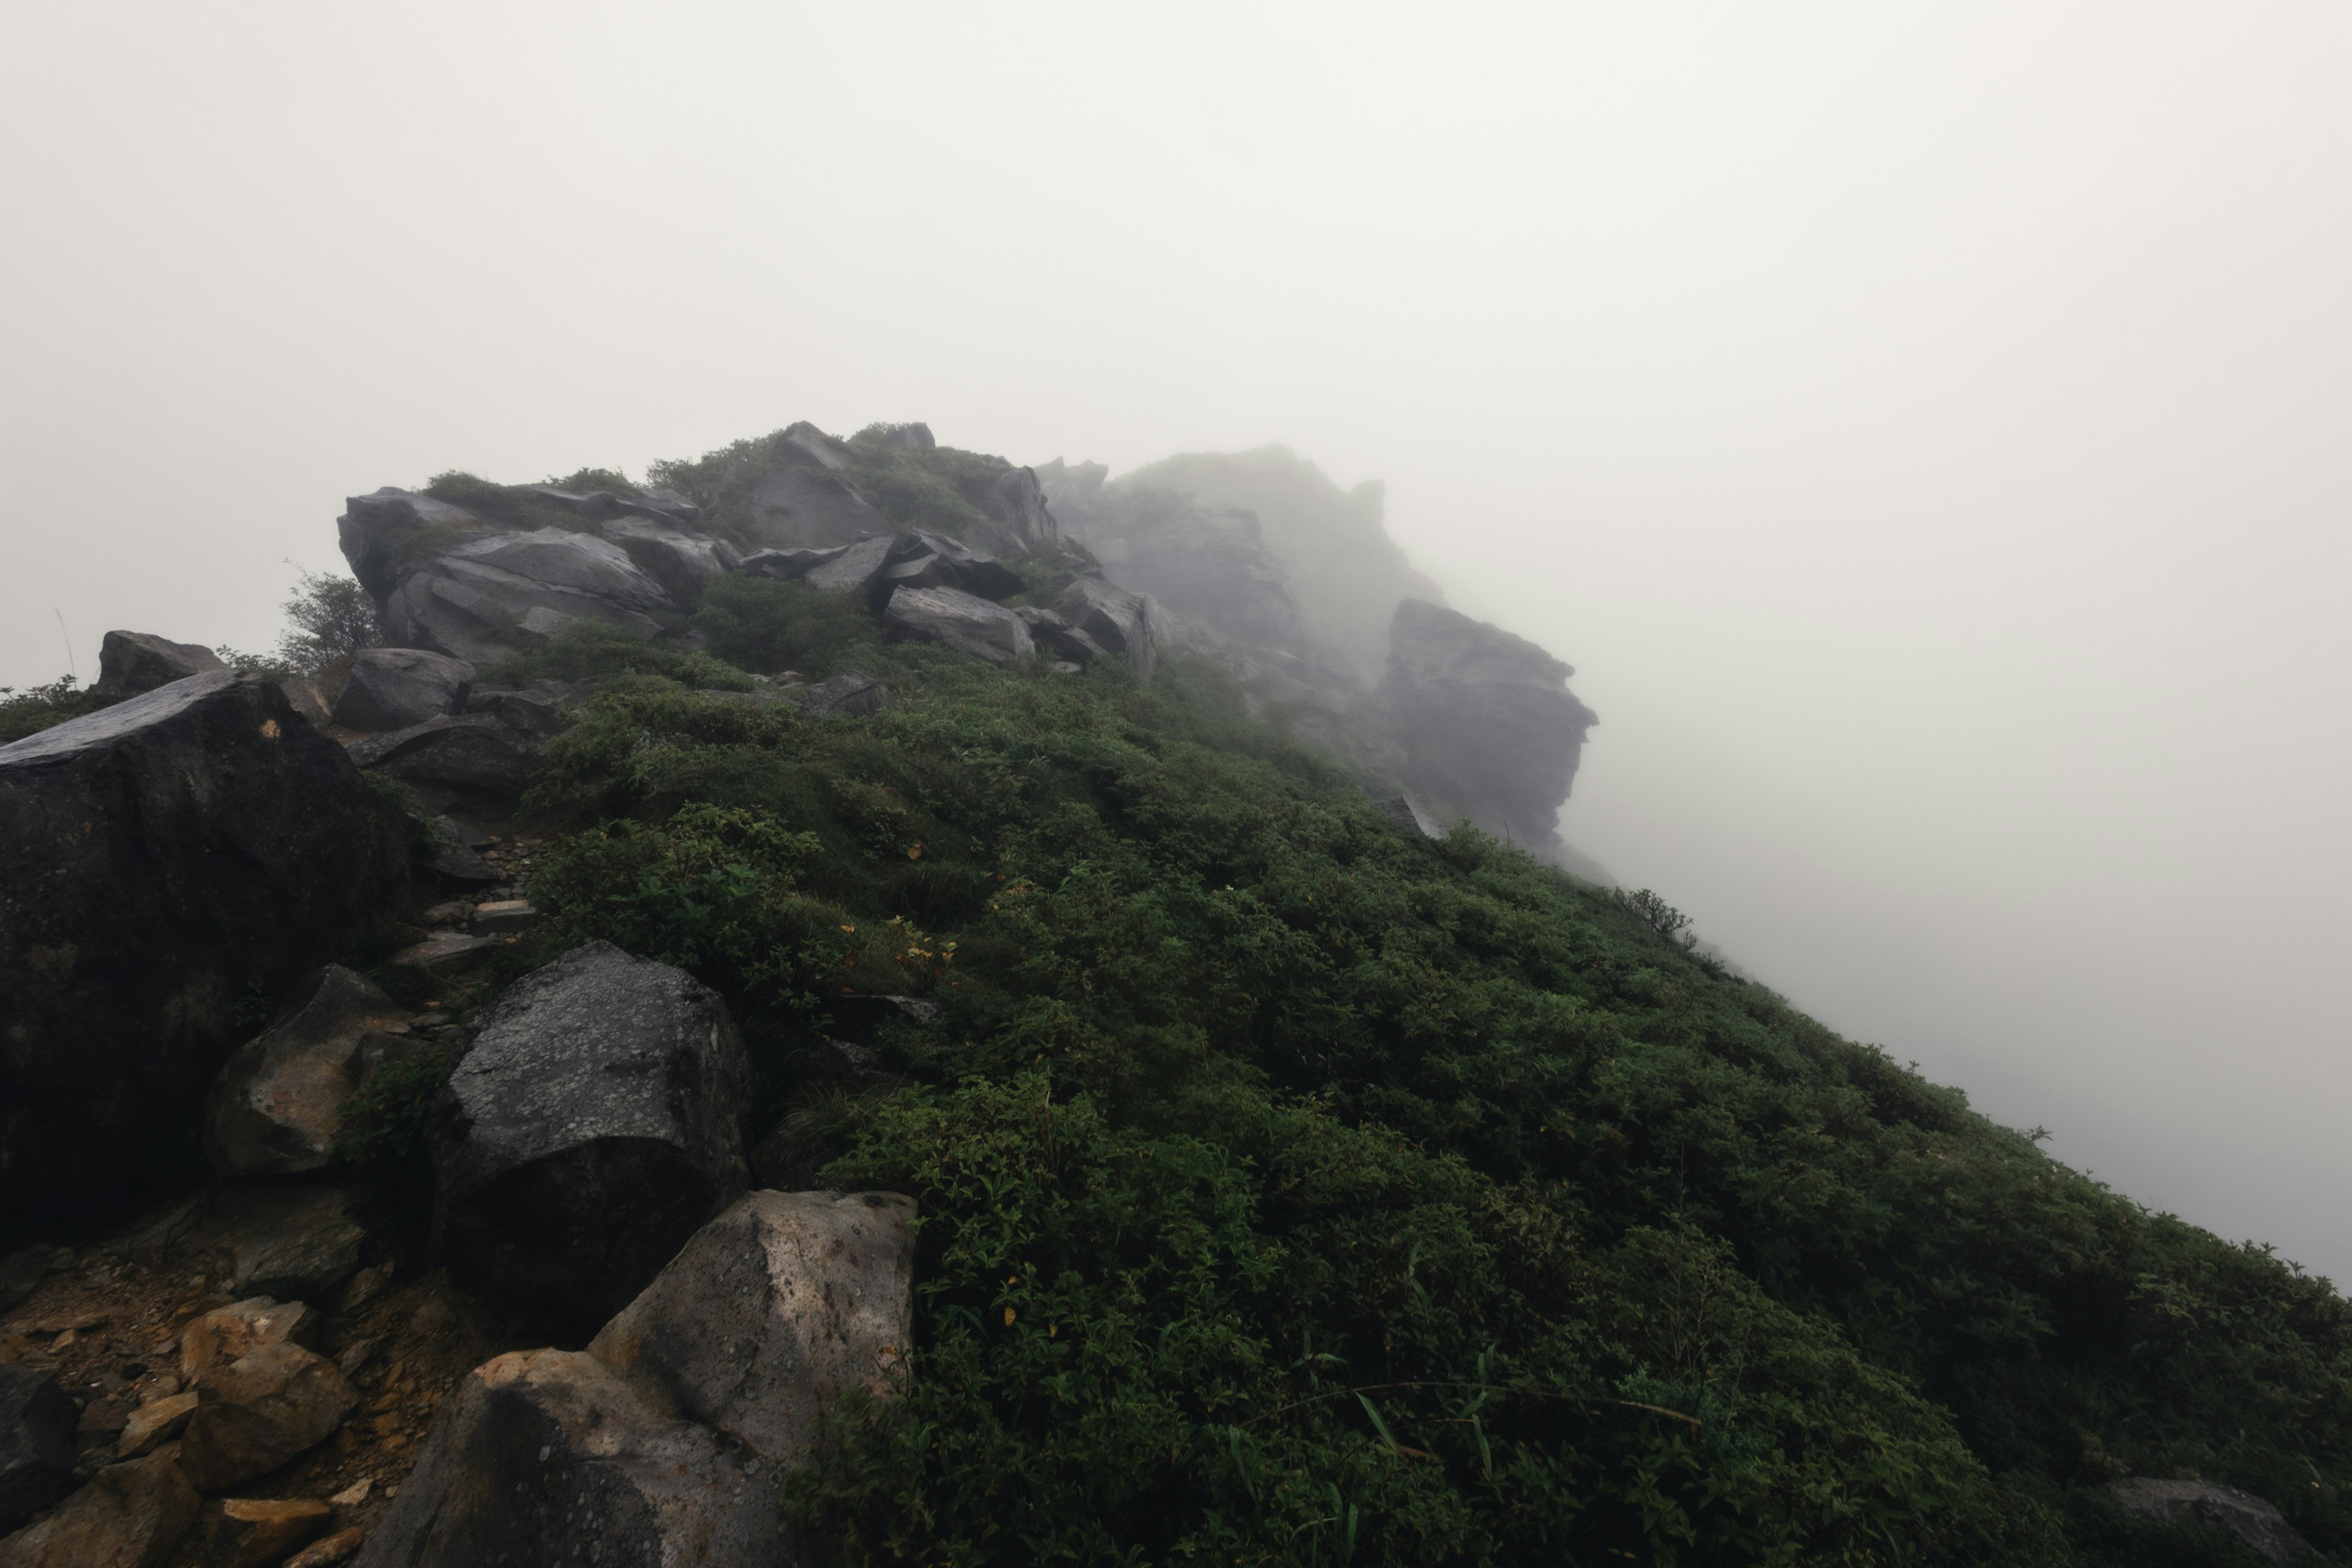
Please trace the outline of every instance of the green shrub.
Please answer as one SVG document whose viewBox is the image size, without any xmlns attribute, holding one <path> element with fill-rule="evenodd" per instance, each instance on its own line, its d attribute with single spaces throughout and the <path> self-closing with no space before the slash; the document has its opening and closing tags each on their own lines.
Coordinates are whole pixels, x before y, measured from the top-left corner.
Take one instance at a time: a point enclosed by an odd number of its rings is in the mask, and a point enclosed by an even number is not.
<svg viewBox="0 0 2352 1568">
<path fill-rule="evenodd" d="M 574 680 L 594 677 L 646 676 L 697 689 L 747 690 L 757 685 L 741 669 L 721 658 L 655 640 L 651 642 L 623 628 L 583 618 L 566 621 L 552 636 L 538 640 L 488 668 L 488 679 L 518 686 L 542 678 Z"/>
<path fill-rule="evenodd" d="M 120 699 L 100 695 L 92 689 L 79 688 L 71 677 L 62 677 L 47 685 L 21 689 L 0 686 L 0 744 L 5 744 L 106 707 Z"/>
<path fill-rule="evenodd" d="M 716 656 L 746 669 L 772 674 L 790 670 L 819 679 L 861 663 L 871 664 L 881 648 L 881 635 L 861 595 L 750 575 L 728 574 L 709 583 L 695 621 Z"/>
<path fill-rule="evenodd" d="M 346 1166 L 362 1169 L 412 1163 L 421 1152 L 424 1129 L 434 1097 L 454 1070 L 456 1053 L 430 1048 L 382 1065 L 341 1109 L 341 1126 L 333 1144 L 333 1158 Z"/>
</svg>

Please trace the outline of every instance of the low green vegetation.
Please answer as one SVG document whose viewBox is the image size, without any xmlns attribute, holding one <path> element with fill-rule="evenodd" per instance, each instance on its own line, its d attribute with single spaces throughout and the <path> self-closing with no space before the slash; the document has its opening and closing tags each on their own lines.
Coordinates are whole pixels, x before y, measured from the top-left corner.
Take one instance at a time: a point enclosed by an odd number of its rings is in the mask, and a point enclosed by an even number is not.
<svg viewBox="0 0 2352 1568">
<path fill-rule="evenodd" d="M 92 689 L 82 688 L 68 675 L 48 684 L 20 689 L 0 686 L 0 744 L 5 744 L 110 705 L 115 699 L 100 694 Z"/>
<path fill-rule="evenodd" d="M 1685 946 L 1675 910 L 1580 884 L 1467 828 L 1434 843 L 1390 825 L 1339 766 L 1257 721 L 1214 668 L 1177 658 L 1148 687 L 1108 660 L 1073 677 L 882 643 L 803 586 L 738 581 L 699 613 L 713 652 L 759 671 L 865 669 L 898 694 L 889 713 L 822 721 L 645 675 L 616 683 L 559 740 L 535 807 L 569 825 L 532 889 L 550 919 L 518 966 L 598 936 L 685 965 L 727 993 L 761 1060 L 795 1178 L 910 1192 L 922 1206 L 915 1341 L 899 1399 L 850 1405 L 787 1508 L 853 1563 L 2216 1563 L 2252 1561 L 2227 1539 L 2133 1525 L 2099 1500 L 2116 1476 L 2200 1476 L 2270 1497 L 2328 1552 L 2352 1548 L 2352 1317 L 2330 1286 L 2113 1194 L 1871 1048 L 1847 1043 Z M 885 1031 L 881 1070 L 847 1082 L 813 1074 L 839 996 L 875 992 L 929 998 L 941 1015 Z"/>
</svg>

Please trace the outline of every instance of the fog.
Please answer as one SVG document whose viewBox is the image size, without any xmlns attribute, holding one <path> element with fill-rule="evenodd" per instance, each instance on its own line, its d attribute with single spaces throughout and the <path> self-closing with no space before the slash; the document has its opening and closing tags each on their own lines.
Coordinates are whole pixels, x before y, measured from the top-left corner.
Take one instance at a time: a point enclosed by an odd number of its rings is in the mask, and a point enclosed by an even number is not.
<svg viewBox="0 0 2352 1568">
<path fill-rule="evenodd" d="M 1459 605 L 1546 644 L 1601 715 L 1562 830 L 1625 881 L 1659 889 L 1741 965 L 1847 1035 L 1882 1045 L 2137 1198 L 2352 1280 L 2352 1042 L 2338 998 L 2352 938 L 2352 12 L 2337 5 L 1659 5 L 1631 7 L 467 4 L 17 6 L 0 58 L 1 683 L 91 674 L 107 627 L 266 647 L 296 563 L 339 568 L 331 524 L 343 495 L 460 467 L 508 480 L 694 453 L 803 417 L 844 433 L 876 419 L 924 419 L 950 445 L 1130 468 L 1175 451 L 1290 444 L 1345 484 L 1385 480 L 1391 532 Z"/>
</svg>

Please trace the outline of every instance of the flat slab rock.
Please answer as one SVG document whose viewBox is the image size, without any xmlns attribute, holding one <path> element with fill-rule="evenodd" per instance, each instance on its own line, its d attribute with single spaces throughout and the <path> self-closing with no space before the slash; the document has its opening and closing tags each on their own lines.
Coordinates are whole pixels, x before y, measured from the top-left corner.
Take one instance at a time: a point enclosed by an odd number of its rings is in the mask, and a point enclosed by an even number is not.
<svg viewBox="0 0 2352 1568">
<path fill-rule="evenodd" d="M 898 638 L 936 642 L 971 656 L 998 663 L 1034 655 L 1034 645 L 1026 623 L 1013 610 L 951 587 L 902 587 L 892 593 L 881 614 L 885 632 Z"/>
<path fill-rule="evenodd" d="M 105 633 L 100 653 L 100 674 L 94 689 L 105 695 L 126 697 L 149 691 L 193 675 L 226 669 L 226 664 L 214 651 L 200 645 L 179 643 L 151 634 L 117 630 Z"/>
<path fill-rule="evenodd" d="M 400 730 L 434 717 L 463 711 L 477 672 L 470 662 L 420 649 L 371 647 L 354 654 L 332 711 L 335 723 L 367 731 Z"/>
<path fill-rule="evenodd" d="M 595 1322 L 610 1317 L 639 1291 L 696 1229 L 740 1194 L 748 1183 L 740 1131 L 754 1091 L 750 1064 L 720 996 L 682 972 L 598 942 L 576 949 L 519 981 L 477 1021 L 477 1038 L 436 1100 L 427 1134 L 438 1181 L 437 1226 L 453 1274 L 486 1293 Z"/>
<path fill-rule="evenodd" d="M 2273 1562 L 2316 1561 L 2316 1554 L 2307 1542 L 2273 1504 L 2255 1495 L 2212 1483 L 2133 1478 L 2111 1483 L 2108 1495 L 2128 1514 L 2158 1523 L 2200 1522 L 2226 1528 L 2254 1551 Z"/>
<path fill-rule="evenodd" d="M 361 946 L 383 911 L 406 895 L 415 827 L 371 789 L 340 746 L 295 712 L 277 685 L 218 671 L 194 676 L 0 748 L 0 884 L 13 892 L 0 906 L 0 988 L 13 1012 L 0 1058 L 0 1250 L 20 1231 L 65 1230 L 129 1215 L 182 1181 L 175 1161 L 222 1062 L 252 1031 L 247 1007 L 281 994 L 309 970 Z"/>
</svg>

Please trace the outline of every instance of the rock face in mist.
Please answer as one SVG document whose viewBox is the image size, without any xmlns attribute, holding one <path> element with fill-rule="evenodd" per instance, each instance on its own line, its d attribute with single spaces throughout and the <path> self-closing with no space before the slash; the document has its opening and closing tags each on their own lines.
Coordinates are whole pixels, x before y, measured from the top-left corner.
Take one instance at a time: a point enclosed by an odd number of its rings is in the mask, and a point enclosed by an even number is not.
<svg viewBox="0 0 2352 1568">
<path fill-rule="evenodd" d="M 140 694 L 193 675 L 223 669 L 227 667 L 213 651 L 198 645 L 178 643 L 150 634 L 116 630 L 105 634 L 100 651 L 100 674 L 94 689 L 100 693 L 121 698 Z"/>
<path fill-rule="evenodd" d="M 0 1062 L 0 1240 L 122 1210 L 157 1193 L 190 1153 L 191 1114 L 233 1047 L 254 1030 L 244 1016 L 256 998 L 274 999 L 305 971 L 359 948 L 381 914 L 405 896 L 414 826 L 368 788 L 342 750 L 294 711 L 277 685 L 218 671 L 194 676 L 0 749 L 0 995 L 6 999 Z"/>
<path fill-rule="evenodd" d="M 1426 601 L 1406 598 L 1395 609 L 1388 672 L 1381 685 L 1403 752 L 1400 773 L 1411 785 L 1434 801 L 1543 855 L 1558 851 L 1555 815 L 1570 790 L 1585 733 L 1598 718 L 1565 688 L 1572 668 L 1529 641 Z"/>
</svg>

